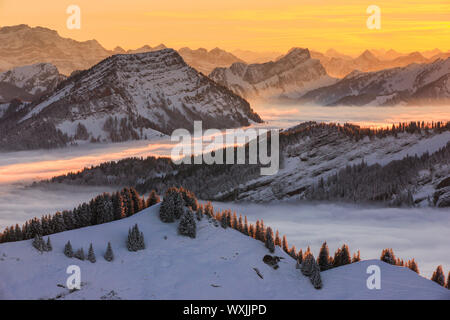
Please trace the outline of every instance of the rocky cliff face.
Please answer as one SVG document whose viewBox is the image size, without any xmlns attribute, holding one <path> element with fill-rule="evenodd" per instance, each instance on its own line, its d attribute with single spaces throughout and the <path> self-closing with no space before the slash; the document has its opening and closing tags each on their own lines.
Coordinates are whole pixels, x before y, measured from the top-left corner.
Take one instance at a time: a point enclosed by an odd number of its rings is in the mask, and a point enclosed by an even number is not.
<svg viewBox="0 0 450 320">
<path fill-rule="evenodd" d="M 8 102 L 15 98 L 16 98 L 26 101 L 31 101 L 39 97 L 45 93 L 54 90 L 60 82 L 64 80 L 66 77 L 60 74 L 54 65 L 46 63 L 40 63 L 21 67 L 17 67 L 11 70 L 0 73 L 0 82 L 2 85 L 3 90 L 0 89 L 0 101 Z"/>
<path fill-rule="evenodd" d="M 293 48 L 289 53 L 277 60 L 261 64 L 256 64 L 234 63 L 230 68 L 217 68 L 209 75 L 213 80 L 227 87 L 236 93 L 246 98 L 256 98 L 279 97 L 283 96 L 296 97 L 309 90 L 328 84 L 333 83 L 334 79 L 330 78 L 323 67 L 318 60 L 312 59 L 308 49 Z"/>
<path fill-rule="evenodd" d="M 95 40 L 80 42 L 70 39 L 60 37 L 56 31 L 41 27 L 36 27 L 32 28 L 26 25 L 18 25 L 0 28 L 0 71 L 5 71 L 18 66 L 22 66 L 40 63 L 50 63 L 56 66 L 61 74 L 68 75 L 75 70 L 81 70 L 89 68 L 112 53 L 105 49 Z"/>
</svg>

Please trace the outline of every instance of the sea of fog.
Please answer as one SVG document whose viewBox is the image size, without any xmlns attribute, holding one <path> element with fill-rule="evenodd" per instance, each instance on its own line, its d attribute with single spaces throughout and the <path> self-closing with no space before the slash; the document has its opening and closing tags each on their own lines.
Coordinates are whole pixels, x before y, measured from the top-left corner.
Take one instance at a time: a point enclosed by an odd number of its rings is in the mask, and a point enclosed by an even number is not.
<svg viewBox="0 0 450 320">
<path fill-rule="evenodd" d="M 43 179 L 66 173 L 70 171 L 75 171 L 107 161 L 117 160 L 127 157 L 170 156 L 173 148 L 177 142 L 172 142 L 169 137 L 151 141 L 134 141 L 110 144 L 89 144 L 51 150 L 40 150 L 0 153 L 0 184 L 29 181 Z M 365 126 L 388 126 L 394 123 L 416 120 L 428 122 L 442 120 L 450 120 L 450 106 L 432 107 L 409 107 L 404 106 L 388 107 L 331 107 L 303 106 L 287 104 L 253 103 L 252 108 L 259 113 L 266 123 L 253 126 L 257 128 L 287 128 L 305 121 L 319 121 L 344 123 L 349 122 Z M 202 144 L 205 146 L 211 143 L 207 141 Z"/>
<path fill-rule="evenodd" d="M 447 212 L 434 209 L 402 209 L 366 208 L 338 205 L 304 205 L 280 204 L 276 205 L 236 204 L 216 204 L 222 208 L 230 208 L 248 216 L 251 221 L 262 218 L 267 223 L 287 235 L 290 242 L 300 248 L 305 248 L 310 244 L 316 254 L 322 242 L 327 239 L 332 252 L 345 241 L 353 251 L 360 249 L 363 258 L 379 257 L 382 248 L 393 247 L 398 255 L 406 260 L 414 256 L 418 261 L 421 271 L 428 277 L 437 264 L 443 264 L 447 271 L 450 267 L 450 257 L 448 250 L 450 243 L 448 232 L 450 225 L 450 216 Z M 7 226 L 17 223 L 21 224 L 28 219 L 66 209 L 71 209 L 83 201 L 87 201 L 99 193 L 112 190 L 107 187 L 70 187 L 47 189 L 32 189 L 25 186 L 29 182 L 79 170 L 105 161 L 118 160 L 126 157 L 169 156 L 174 145 L 168 137 L 152 141 L 136 141 L 112 144 L 90 144 L 51 150 L 41 150 L 0 153 L 0 230 Z M 256 126 L 260 128 L 286 128 L 304 121 L 346 122 L 377 127 L 391 125 L 395 123 L 416 120 L 427 121 L 450 120 L 450 107 L 319 107 L 291 105 L 287 104 L 280 105 L 266 104 L 252 104 L 254 110 L 260 114 L 266 123 Z"/>
<path fill-rule="evenodd" d="M 447 234 L 450 229 L 450 216 L 448 210 L 440 210 L 432 208 L 389 208 L 367 207 L 339 204 L 309 204 L 289 203 L 267 204 L 239 203 L 213 203 L 215 209 L 230 209 L 248 217 L 249 221 L 254 223 L 258 219 L 263 219 L 266 224 L 279 231 L 281 236 L 286 235 L 290 245 L 305 249 L 310 246 L 316 256 L 323 241 L 327 241 L 332 253 L 344 243 L 348 244 L 352 252 L 360 250 L 363 259 L 378 258 L 383 248 L 392 247 L 397 255 L 404 259 L 416 258 L 422 275 L 429 277 L 438 264 L 442 264 L 446 271 L 450 271 L 450 239 Z M 108 187 L 80 187 L 70 186 L 47 189 L 35 188 L 31 189 L 19 184 L 13 185 L 0 185 L 0 230 L 17 223 L 21 224 L 26 220 L 66 209 L 70 209 L 100 193 L 114 191 Z"/>
<path fill-rule="evenodd" d="M 249 222 L 255 223 L 257 219 L 263 219 L 265 224 L 275 230 L 279 230 L 280 236 L 286 235 L 290 246 L 295 245 L 297 249 L 306 249 L 309 245 L 316 257 L 323 242 L 327 241 L 331 254 L 344 243 L 348 244 L 352 253 L 360 249 L 362 259 L 380 258 L 381 250 L 385 248 L 393 248 L 396 255 L 405 260 L 415 258 L 418 263 L 421 274 L 429 277 L 438 265 L 442 264 L 445 271 L 450 271 L 450 238 L 448 234 L 450 227 L 450 215 L 448 210 L 431 208 L 391 208 L 367 207 L 339 204 L 310 204 L 288 203 L 279 204 L 225 203 L 213 203 L 215 209 L 230 209 L 248 217 Z"/>
</svg>

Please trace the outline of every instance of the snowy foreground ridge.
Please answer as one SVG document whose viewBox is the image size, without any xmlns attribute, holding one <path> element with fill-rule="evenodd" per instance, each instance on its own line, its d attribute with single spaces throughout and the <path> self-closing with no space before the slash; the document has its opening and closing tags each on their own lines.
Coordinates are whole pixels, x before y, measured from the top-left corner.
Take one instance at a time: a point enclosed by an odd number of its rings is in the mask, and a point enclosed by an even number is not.
<svg viewBox="0 0 450 320">
<path fill-rule="evenodd" d="M 54 251 L 39 253 L 31 244 L 31 240 L 0 244 L 0 299 L 450 299 L 450 294 L 448 290 L 404 267 L 393 266 L 377 260 L 368 260 L 332 269 L 321 273 L 323 286 L 321 290 L 314 289 L 309 279 L 295 268 L 295 261 L 277 246 L 274 254 L 284 258 L 279 263 L 279 267 L 276 271 L 262 261 L 263 256 L 269 253 L 263 243 L 248 237 L 235 230 L 216 227 L 205 218 L 197 224 L 197 239 L 177 235 L 177 223 L 166 224 L 159 221 L 159 203 L 130 217 L 108 223 L 50 235 Z M 96 263 L 66 257 L 63 253 L 64 245 L 69 239 L 75 251 L 82 246 L 86 253 L 91 241 L 97 258 Z M 144 236 L 147 249 L 130 253 L 126 247 L 128 229 L 137 223 Z M 72 292 L 64 287 L 69 276 L 66 272 L 68 265 L 78 265 L 81 270 L 81 290 Z M 366 271 L 369 265 L 378 265 L 381 270 L 381 290 L 369 290 L 365 284 L 369 275 Z M 103 257 L 109 240 L 114 252 L 114 261 L 108 263 Z M 257 275 L 254 268 L 258 269 L 263 279 Z"/>
</svg>

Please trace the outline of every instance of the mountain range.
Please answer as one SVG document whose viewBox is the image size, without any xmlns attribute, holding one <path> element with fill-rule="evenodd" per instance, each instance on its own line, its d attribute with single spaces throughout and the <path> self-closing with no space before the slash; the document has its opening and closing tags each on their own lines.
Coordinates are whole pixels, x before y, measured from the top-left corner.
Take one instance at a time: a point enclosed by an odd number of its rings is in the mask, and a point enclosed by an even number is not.
<svg viewBox="0 0 450 320">
<path fill-rule="evenodd" d="M 50 63 L 56 66 L 60 73 L 67 76 L 76 71 L 88 69 L 102 60 L 112 55 L 119 54 L 131 54 L 148 52 L 161 50 L 167 47 L 163 44 L 153 47 L 146 45 L 136 49 L 125 50 L 121 47 L 117 47 L 112 50 L 107 50 L 95 40 L 85 41 L 81 42 L 59 36 L 57 31 L 42 27 L 31 27 L 22 23 L 22 25 L 8 26 L 0 28 L 0 71 L 6 71 L 15 67 L 29 65 L 39 63 Z M 235 62 L 242 62 L 242 60 L 230 53 L 218 48 L 209 51 L 205 49 L 201 48 L 194 50 L 187 48 L 182 48 L 178 51 L 188 64 L 205 74 L 209 74 L 215 67 L 219 67 L 228 66 Z"/>
<path fill-rule="evenodd" d="M 450 103 L 450 57 L 445 60 L 439 59 L 432 63 L 416 64 L 411 64 L 405 67 L 400 67 L 372 72 L 361 72 L 355 71 L 334 84 L 313 90 L 305 94 L 300 101 L 322 105 L 387 105 L 410 104 L 428 105 L 433 104 L 446 104 Z"/>
<path fill-rule="evenodd" d="M 75 74 L 59 84 L 55 90 L 34 102 L 17 106 L 14 111 L 0 118 L 0 130 L 4 135 L 0 147 L 32 148 L 64 145 L 73 140 L 108 141 L 121 141 L 133 139 L 141 139 L 161 133 L 168 134 L 178 128 L 192 129 L 194 120 L 202 120 L 204 128 L 228 128 L 248 125 L 252 122 L 261 122 L 260 117 L 252 110 L 247 102 L 224 87 L 219 85 L 186 64 L 178 53 L 170 48 L 158 51 L 133 54 L 122 54 L 111 56 L 89 69 Z"/>
<path fill-rule="evenodd" d="M 328 76 L 320 61 L 312 58 L 308 49 L 297 48 L 293 48 L 285 55 L 277 60 L 259 64 L 246 64 L 241 62 L 235 63 L 227 68 L 217 68 L 208 76 L 214 81 L 227 87 L 234 92 L 246 98 L 266 98 L 284 96 L 292 98 L 299 97 L 307 91 L 326 85 L 333 84 L 336 80 Z"/>
</svg>

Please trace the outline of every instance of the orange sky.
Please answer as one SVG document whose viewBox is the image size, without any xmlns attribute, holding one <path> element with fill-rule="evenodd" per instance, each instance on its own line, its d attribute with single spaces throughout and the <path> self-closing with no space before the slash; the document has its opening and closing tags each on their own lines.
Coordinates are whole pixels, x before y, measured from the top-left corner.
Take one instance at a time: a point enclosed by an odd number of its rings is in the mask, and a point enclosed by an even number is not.
<svg viewBox="0 0 450 320">
<path fill-rule="evenodd" d="M 213 48 L 217 46 L 229 50 L 240 48 L 258 51 L 285 51 L 294 46 L 305 47 L 323 51 L 331 47 L 343 52 L 355 54 L 367 48 L 393 48 L 399 51 L 422 51 L 438 47 L 445 51 L 450 50 L 450 0 L 444 0 L 236 0 L 51 0 L 0 0 L 0 22 L 2 26 L 24 23 L 34 26 L 45 26 L 58 31 L 60 35 L 78 40 L 96 39 L 106 48 L 111 49 L 118 45 L 126 49 L 139 47 L 145 44 L 154 46 L 162 42 L 170 47 L 178 48 L 183 46 Z M 81 8 L 81 30 L 67 30 L 66 25 L 66 8 L 73 3 Z M 381 9 L 381 30 L 369 30 L 366 26 L 367 15 L 366 10 L 369 5 L 378 5 Z"/>
</svg>

